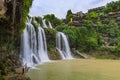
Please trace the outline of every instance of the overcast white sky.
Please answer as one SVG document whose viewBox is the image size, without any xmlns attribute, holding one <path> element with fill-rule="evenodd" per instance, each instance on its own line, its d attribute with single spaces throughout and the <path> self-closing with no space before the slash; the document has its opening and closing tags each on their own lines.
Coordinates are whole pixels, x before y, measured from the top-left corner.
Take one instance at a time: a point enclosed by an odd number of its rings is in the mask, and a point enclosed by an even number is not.
<svg viewBox="0 0 120 80">
<path fill-rule="evenodd" d="M 87 10 L 93 8 L 106 5 L 106 3 L 113 1 L 118 1 L 116 0 L 34 0 L 32 6 L 30 10 L 30 13 L 28 13 L 32 16 L 42 16 L 46 14 L 54 14 L 59 18 L 65 18 L 66 14 L 69 8 L 70 9 L 71 9 L 73 13 L 79 12 L 80 11 L 87 12 Z"/>
</svg>

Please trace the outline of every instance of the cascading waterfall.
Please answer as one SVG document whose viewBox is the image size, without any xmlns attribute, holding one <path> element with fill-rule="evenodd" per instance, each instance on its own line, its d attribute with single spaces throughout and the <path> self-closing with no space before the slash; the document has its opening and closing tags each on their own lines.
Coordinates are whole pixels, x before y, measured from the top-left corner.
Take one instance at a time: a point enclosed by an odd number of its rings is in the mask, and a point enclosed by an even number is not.
<svg viewBox="0 0 120 80">
<path fill-rule="evenodd" d="M 32 19 L 29 19 L 27 21 L 27 26 L 23 32 L 23 35 L 21 37 L 21 44 L 20 57 L 22 61 L 22 65 L 24 66 L 31 67 L 35 66 L 35 65 L 40 63 L 42 62 L 46 62 L 50 61 L 47 53 L 47 49 L 46 38 L 44 30 L 43 31 L 42 26 L 41 28 L 39 24 L 38 29 L 38 31 L 36 32 L 34 27 L 31 23 Z M 64 59 L 71 59 L 74 57 L 72 57 L 69 45 L 67 38 L 65 34 L 61 32 L 58 32 L 56 38 L 56 47 L 60 54 L 63 60 Z M 52 28 L 52 26 L 50 22 L 49 23 L 49 27 Z M 48 28 L 46 24 L 44 23 L 42 24 L 46 25 L 46 28 Z M 34 22 L 37 24 L 37 22 L 35 21 Z M 33 19 L 34 20 L 36 19 Z"/>
<path fill-rule="evenodd" d="M 36 64 L 40 64 L 38 63 L 49 61 L 48 54 L 47 56 L 47 51 L 46 40 L 44 31 L 39 25 L 38 30 L 38 35 L 36 39 L 36 33 L 34 27 L 31 23 L 31 19 L 28 19 L 27 26 L 24 31 L 22 36 L 21 37 L 21 44 L 20 57 L 22 60 L 22 65 L 24 66 L 31 67 L 35 65 Z"/>
<path fill-rule="evenodd" d="M 65 34 L 61 32 L 58 32 L 56 36 L 56 48 L 60 54 L 63 60 L 64 59 L 72 59 L 74 57 L 72 57 L 69 45 L 67 38 Z"/>
</svg>

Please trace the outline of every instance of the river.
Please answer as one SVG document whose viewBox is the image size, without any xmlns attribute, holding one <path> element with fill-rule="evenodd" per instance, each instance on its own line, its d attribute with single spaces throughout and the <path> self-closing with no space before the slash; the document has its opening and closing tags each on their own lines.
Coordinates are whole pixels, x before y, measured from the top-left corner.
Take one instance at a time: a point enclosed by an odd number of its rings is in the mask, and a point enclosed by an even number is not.
<svg viewBox="0 0 120 80">
<path fill-rule="evenodd" d="M 54 61 L 46 63 L 41 64 L 31 69 L 30 70 L 27 74 L 32 80 L 120 80 L 120 60 L 97 60 L 81 59 L 74 59 L 72 60 L 62 60 Z"/>
</svg>

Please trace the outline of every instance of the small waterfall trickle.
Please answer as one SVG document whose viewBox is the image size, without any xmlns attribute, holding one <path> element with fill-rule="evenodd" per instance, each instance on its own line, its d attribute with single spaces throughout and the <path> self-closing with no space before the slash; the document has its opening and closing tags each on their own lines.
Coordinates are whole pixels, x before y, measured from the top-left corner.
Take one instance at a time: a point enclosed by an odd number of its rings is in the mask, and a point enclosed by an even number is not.
<svg viewBox="0 0 120 80">
<path fill-rule="evenodd" d="M 46 19 L 42 20 L 43 26 L 43 28 L 51 28 L 52 29 L 53 28 L 50 21 L 48 21 L 48 25 L 47 27 L 46 20 L 44 20 Z"/>
<path fill-rule="evenodd" d="M 56 36 L 56 48 L 60 54 L 63 60 L 64 59 L 72 59 L 74 57 L 72 57 L 69 45 L 67 38 L 65 34 L 61 32 L 58 32 Z"/>
<path fill-rule="evenodd" d="M 46 24 L 46 20 L 44 20 L 46 19 L 42 20 L 43 26 L 44 28 L 48 28 L 48 26 Z"/>
<path fill-rule="evenodd" d="M 53 28 L 50 22 L 47 23 L 49 23 L 49 27 L 52 29 Z"/>
<path fill-rule="evenodd" d="M 22 61 L 22 65 L 24 66 L 31 67 L 42 62 L 50 61 L 49 60 L 47 53 L 46 39 L 44 31 L 39 25 L 38 30 L 38 34 L 37 36 L 34 28 L 34 27 L 31 23 L 31 21 L 33 20 L 29 19 L 27 21 L 27 26 L 24 31 L 22 36 L 21 37 L 21 44 L 20 57 Z"/>
</svg>

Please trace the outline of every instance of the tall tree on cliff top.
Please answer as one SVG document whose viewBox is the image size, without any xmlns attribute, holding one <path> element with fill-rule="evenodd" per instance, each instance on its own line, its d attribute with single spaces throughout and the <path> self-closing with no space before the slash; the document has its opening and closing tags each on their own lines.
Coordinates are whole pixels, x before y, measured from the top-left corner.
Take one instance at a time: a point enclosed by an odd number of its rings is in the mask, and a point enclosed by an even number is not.
<svg viewBox="0 0 120 80">
<path fill-rule="evenodd" d="M 73 19 L 73 14 L 71 10 L 68 10 L 67 13 L 66 18 L 69 22 L 71 19 L 72 17 Z"/>
</svg>

